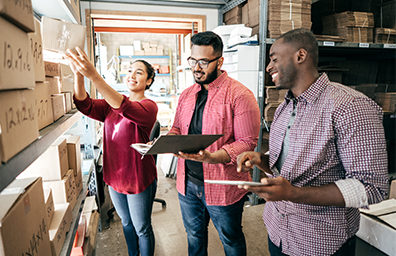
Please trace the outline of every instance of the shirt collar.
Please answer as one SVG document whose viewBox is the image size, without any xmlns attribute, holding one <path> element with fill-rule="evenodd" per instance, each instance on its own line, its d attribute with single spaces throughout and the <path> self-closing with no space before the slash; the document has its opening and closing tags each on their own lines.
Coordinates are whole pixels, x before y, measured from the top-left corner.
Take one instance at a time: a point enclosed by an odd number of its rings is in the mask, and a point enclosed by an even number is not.
<svg viewBox="0 0 396 256">
<path fill-rule="evenodd" d="M 219 88 L 221 86 L 228 76 L 227 72 L 225 70 L 221 70 L 222 72 L 223 73 L 212 82 L 208 85 L 208 91 L 214 89 Z M 197 83 L 195 83 L 194 86 L 194 92 L 197 92 L 201 90 L 201 85 Z"/>
<path fill-rule="evenodd" d="M 305 101 L 312 104 L 322 93 L 326 87 L 330 82 L 330 81 L 326 73 L 322 73 L 319 77 L 312 85 L 299 96 L 295 98 L 290 90 L 288 92 L 285 97 L 286 101 L 289 102 L 289 101 L 294 99 L 298 101 Z"/>
</svg>

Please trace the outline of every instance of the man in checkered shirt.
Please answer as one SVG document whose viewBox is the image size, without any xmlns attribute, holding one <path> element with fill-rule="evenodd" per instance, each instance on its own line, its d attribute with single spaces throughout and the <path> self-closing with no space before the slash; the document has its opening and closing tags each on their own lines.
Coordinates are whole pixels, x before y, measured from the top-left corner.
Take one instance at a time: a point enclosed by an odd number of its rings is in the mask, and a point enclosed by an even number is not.
<svg viewBox="0 0 396 256">
<path fill-rule="evenodd" d="M 355 235 L 359 228 L 360 217 L 358 208 L 377 203 L 386 198 L 388 189 L 386 144 L 382 122 L 382 110 L 376 103 L 361 93 L 341 84 L 330 82 L 326 74 L 319 74 L 317 69 L 318 57 L 318 47 L 316 39 L 310 31 L 303 29 L 296 29 L 281 35 L 272 46 L 269 53 L 270 61 L 266 69 L 278 89 L 290 89 L 284 100 L 277 109 L 271 126 L 269 146 L 269 157 L 262 153 L 252 152 L 245 152 L 238 157 L 238 171 L 247 171 L 254 165 L 271 175 L 262 179 L 263 186 L 243 186 L 243 188 L 256 193 L 267 201 L 263 215 L 269 236 L 268 242 L 271 255 L 355 255 Z"/>
</svg>

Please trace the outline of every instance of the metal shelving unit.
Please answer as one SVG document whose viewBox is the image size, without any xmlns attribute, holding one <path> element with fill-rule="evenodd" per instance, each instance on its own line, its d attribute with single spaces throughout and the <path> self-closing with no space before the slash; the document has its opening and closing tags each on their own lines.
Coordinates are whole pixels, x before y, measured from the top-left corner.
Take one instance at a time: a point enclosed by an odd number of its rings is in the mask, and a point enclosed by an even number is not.
<svg viewBox="0 0 396 256">
<path fill-rule="evenodd" d="M 0 165 L 0 192 L 7 186 L 27 167 L 45 151 L 57 138 L 63 134 L 68 130 L 80 119 L 82 115 L 77 110 L 73 110 L 65 115 L 49 126 L 41 130 L 39 138 L 29 145 L 24 149 L 12 158 L 6 163 Z"/>
</svg>

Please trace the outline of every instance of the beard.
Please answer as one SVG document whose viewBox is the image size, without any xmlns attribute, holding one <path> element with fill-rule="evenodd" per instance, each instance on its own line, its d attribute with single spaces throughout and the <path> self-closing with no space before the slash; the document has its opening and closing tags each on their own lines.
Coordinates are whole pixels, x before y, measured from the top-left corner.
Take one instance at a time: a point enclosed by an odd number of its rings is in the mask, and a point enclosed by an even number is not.
<svg viewBox="0 0 396 256">
<path fill-rule="evenodd" d="M 208 73 L 206 73 L 207 75 L 205 80 L 204 81 L 198 80 L 197 80 L 194 75 L 194 78 L 195 82 L 201 85 L 208 84 L 209 84 L 215 80 L 218 76 L 217 71 L 217 69 L 214 69 L 212 72 Z M 194 73 L 199 73 L 203 75 L 205 74 L 205 72 L 194 71 Z"/>
<path fill-rule="evenodd" d="M 285 68 L 279 68 L 279 85 L 276 87 L 279 89 L 291 89 L 293 86 L 297 76 L 297 71 L 293 64 L 293 63 L 290 62 Z"/>
</svg>

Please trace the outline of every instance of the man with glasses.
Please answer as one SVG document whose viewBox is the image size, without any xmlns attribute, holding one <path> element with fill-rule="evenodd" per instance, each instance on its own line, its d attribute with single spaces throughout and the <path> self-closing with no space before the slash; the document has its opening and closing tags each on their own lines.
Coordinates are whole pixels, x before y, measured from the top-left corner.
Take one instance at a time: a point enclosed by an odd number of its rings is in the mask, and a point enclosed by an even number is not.
<svg viewBox="0 0 396 256">
<path fill-rule="evenodd" d="M 203 183 L 205 179 L 222 180 L 248 180 L 248 174 L 236 172 L 236 159 L 239 154 L 245 151 L 254 149 L 257 143 L 260 123 L 259 107 L 253 93 L 239 82 L 229 77 L 225 71 L 221 70 L 224 58 L 222 56 L 223 44 L 220 37 L 214 33 L 209 31 L 196 34 L 191 39 L 191 55 L 188 59 L 196 83 L 182 92 L 179 99 L 174 122 L 169 134 L 225 134 L 220 139 L 206 149 L 194 154 L 179 152 L 177 170 L 177 189 L 179 193 L 179 200 L 184 224 L 187 234 L 189 255 L 207 255 L 208 235 L 208 225 L 210 218 L 218 232 L 226 255 L 246 256 L 246 245 L 241 223 L 246 191 L 230 185 L 220 185 Z"/>
</svg>

